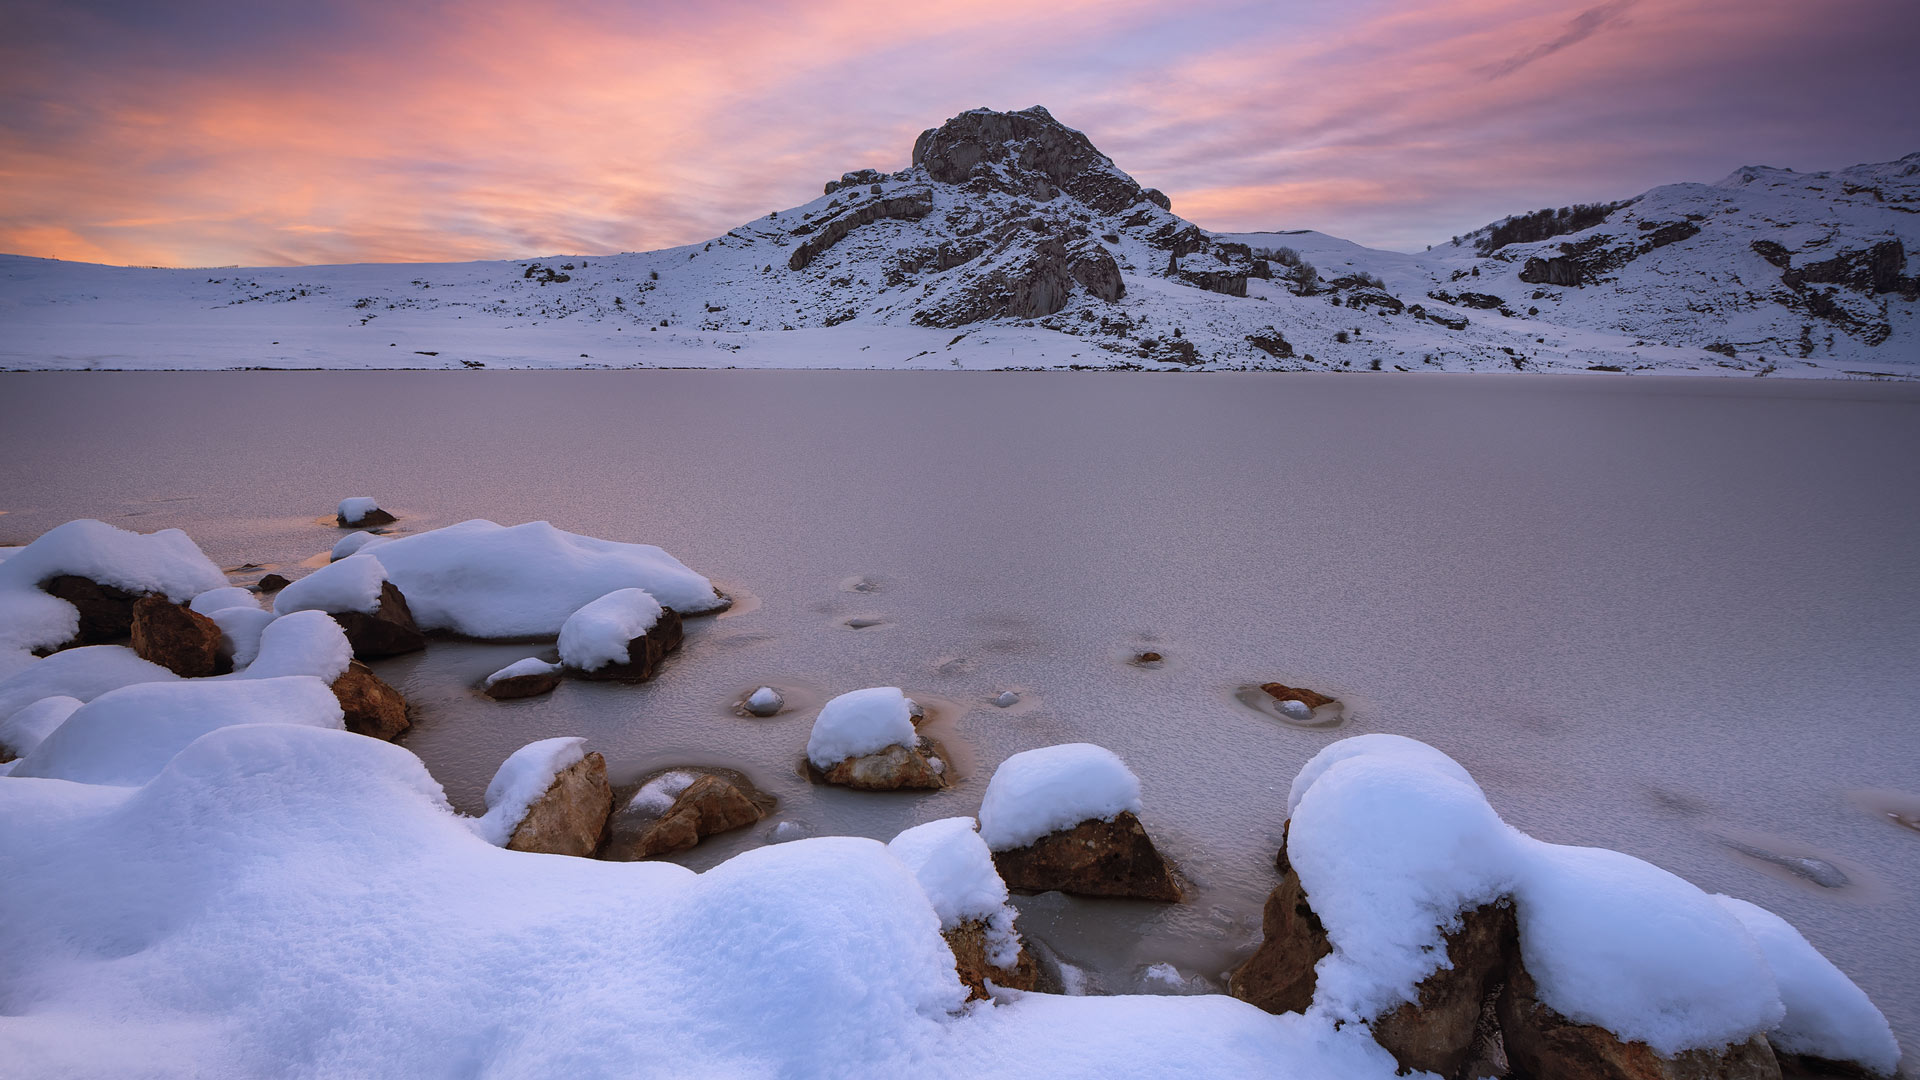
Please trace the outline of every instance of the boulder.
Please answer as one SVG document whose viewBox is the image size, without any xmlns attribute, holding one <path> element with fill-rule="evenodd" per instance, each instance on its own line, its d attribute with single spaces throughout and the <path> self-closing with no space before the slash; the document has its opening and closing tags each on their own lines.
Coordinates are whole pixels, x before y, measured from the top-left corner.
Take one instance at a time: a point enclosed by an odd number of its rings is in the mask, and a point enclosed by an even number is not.
<svg viewBox="0 0 1920 1080">
<path fill-rule="evenodd" d="M 1158 189 L 1154 188 L 1143 188 L 1140 194 L 1144 200 L 1158 206 L 1163 210 L 1171 211 L 1170 197 Z"/>
<path fill-rule="evenodd" d="M 949 782 L 944 751 L 936 741 L 922 737 L 912 749 L 896 743 L 874 753 L 844 760 L 825 770 L 817 770 L 819 779 L 825 783 L 867 791 L 916 790 L 935 790 L 947 787 Z"/>
<path fill-rule="evenodd" d="M 369 667 L 357 660 L 350 660 L 348 669 L 333 682 L 332 688 L 345 716 L 345 725 L 348 730 L 382 740 L 391 741 L 410 727 L 407 702 L 401 693 L 376 675 Z"/>
<path fill-rule="evenodd" d="M 95 582 L 85 577 L 64 574 L 53 577 L 40 585 L 44 591 L 73 605 L 79 612 L 79 629 L 68 645 L 93 645 L 113 643 L 129 637 L 131 630 L 134 603 L 143 595 Z"/>
<path fill-rule="evenodd" d="M 1263 939 L 1256 951 L 1229 976 L 1229 994 L 1271 1013 L 1305 1012 L 1312 1000 L 1316 982 L 1315 964 L 1332 951 L 1326 932 L 1307 900 L 1296 873 L 1287 862 L 1283 847 L 1279 859 L 1283 875 L 1280 883 L 1270 892 L 1263 910 Z"/>
<path fill-rule="evenodd" d="M 624 663 L 609 663 L 591 671 L 568 669 L 576 677 L 593 680 L 640 682 L 649 680 L 657 673 L 666 655 L 678 649 L 682 643 L 683 629 L 681 616 L 671 607 L 663 607 L 659 618 L 646 633 L 628 641 L 628 661 Z"/>
<path fill-rule="evenodd" d="M 342 528 L 364 528 L 375 527 L 394 523 L 397 519 L 390 512 L 376 507 L 366 511 L 357 519 L 350 521 L 343 515 L 336 513 L 336 525 Z M 560 277 L 556 280 L 566 281 L 566 277 Z"/>
<path fill-rule="evenodd" d="M 278 573 L 267 573 L 257 581 L 257 587 L 262 593 L 275 592 L 291 584 L 291 580 Z"/>
<path fill-rule="evenodd" d="M 374 612 L 335 612 L 330 615 L 344 630 L 356 657 L 362 659 L 379 659 L 421 650 L 425 647 L 425 637 L 417 626 L 403 594 L 390 580 L 382 583 L 378 606 Z"/>
<path fill-rule="evenodd" d="M 698 778 L 677 797 L 672 805 L 637 841 L 634 852 L 638 858 L 660 855 L 693 848 L 703 837 L 755 824 L 763 819 L 773 799 L 756 791 L 751 795 L 720 776 L 708 774 Z"/>
<path fill-rule="evenodd" d="M 1685 1051 L 1671 1058 L 1663 1057 L 1644 1043 L 1625 1041 L 1602 1027 L 1574 1022 L 1538 1000 L 1536 984 L 1516 956 L 1498 1004 L 1502 1036 L 1513 1075 L 1532 1080 L 1779 1080 L 1781 1068 L 1763 1035 L 1746 1042 L 1718 1049 Z"/>
<path fill-rule="evenodd" d="M 134 602 L 130 629 L 132 650 L 141 658 L 164 667 L 183 677 L 194 678 L 216 675 L 231 669 L 231 662 L 220 655 L 221 629 L 212 619 L 157 594 L 149 594 Z"/>
<path fill-rule="evenodd" d="M 1277 701 L 1297 701 L 1305 705 L 1311 710 L 1329 704 L 1336 704 L 1339 700 L 1309 689 L 1289 686 L 1278 682 L 1269 682 L 1261 685 L 1261 689 Z"/>
<path fill-rule="evenodd" d="M 1009 889 L 1025 892 L 1061 891 L 1085 896 L 1134 898 L 1170 902 L 1182 900 L 1182 891 L 1165 859 L 1160 855 L 1136 815 L 1124 810 L 1111 821 L 1093 819 L 1047 835 L 1026 846 L 993 852 L 996 867 Z"/>
<path fill-rule="evenodd" d="M 969 989 L 969 1000 L 985 999 L 989 997 L 985 984 L 989 979 L 997 988 L 1027 991 L 1037 990 L 1040 980 L 1039 966 L 1023 943 L 1013 968 L 1000 968 L 993 965 L 988 958 L 988 927 L 984 921 L 970 918 L 942 932 L 955 958 L 957 972 L 961 980 Z"/>
<path fill-rule="evenodd" d="M 598 851 L 607 834 L 613 799 L 602 754 L 592 752 L 557 774 L 548 790 L 531 805 L 505 846 L 510 850 L 591 857 Z"/>
<path fill-rule="evenodd" d="M 512 700 L 542 695 L 553 691 L 562 679 L 558 669 L 510 676 L 494 680 L 483 687 L 483 693 L 495 700 Z"/>
<path fill-rule="evenodd" d="M 1113 255 L 1105 246 L 1093 241 L 1082 241 L 1069 251 L 1068 269 L 1070 276 L 1092 295 L 1104 301 L 1115 302 L 1124 296 L 1125 290 L 1119 266 Z"/>
<path fill-rule="evenodd" d="M 1035 106 L 1015 113 L 977 109 L 955 116 L 940 127 L 922 132 L 914 145 L 911 162 L 935 181 L 958 184 L 971 182 L 1009 193 L 1047 201 L 1058 188 L 1102 214 L 1116 214 L 1142 200 L 1142 188 L 1095 148 L 1085 135 L 1060 123 L 1043 107 Z"/>
</svg>

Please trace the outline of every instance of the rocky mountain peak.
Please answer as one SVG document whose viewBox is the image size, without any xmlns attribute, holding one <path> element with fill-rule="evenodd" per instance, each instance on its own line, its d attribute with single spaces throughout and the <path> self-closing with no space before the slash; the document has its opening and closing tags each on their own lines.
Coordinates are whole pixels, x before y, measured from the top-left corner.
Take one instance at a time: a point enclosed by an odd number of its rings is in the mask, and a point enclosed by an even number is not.
<svg viewBox="0 0 1920 1080">
<path fill-rule="evenodd" d="M 1084 134 L 1061 123 L 1039 105 L 1015 112 L 998 112 L 983 108 L 960 114 L 939 127 L 924 131 L 915 142 L 911 162 L 935 181 L 973 185 L 1046 202 L 1063 191 L 1101 214 L 1116 214 L 1144 200 L 1170 210 L 1170 201 L 1156 190 L 1149 193 L 1096 148 Z"/>
</svg>

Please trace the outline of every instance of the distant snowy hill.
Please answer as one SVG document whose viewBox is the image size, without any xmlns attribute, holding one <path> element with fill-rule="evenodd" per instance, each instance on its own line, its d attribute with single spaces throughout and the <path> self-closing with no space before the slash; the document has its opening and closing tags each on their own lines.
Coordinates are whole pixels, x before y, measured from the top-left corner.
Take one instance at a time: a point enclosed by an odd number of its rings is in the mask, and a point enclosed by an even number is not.
<svg viewBox="0 0 1920 1080">
<path fill-rule="evenodd" d="M 1215 234 L 1176 216 L 1164 194 L 1140 186 L 1086 139 L 1037 107 L 1009 114 L 975 109 L 919 136 L 907 169 L 846 174 L 810 203 L 750 222 L 706 243 L 646 253 L 495 262 L 201 270 L 137 270 L 0 255 L 0 368 L 791 367 L 1448 370 L 1651 370 L 1825 376 L 1859 373 L 1920 377 L 1920 155 L 1823 174 L 1748 167 L 1716 185 L 1670 184 L 1621 203 L 1518 215 L 1420 254 L 1377 251 L 1314 232 Z"/>
</svg>

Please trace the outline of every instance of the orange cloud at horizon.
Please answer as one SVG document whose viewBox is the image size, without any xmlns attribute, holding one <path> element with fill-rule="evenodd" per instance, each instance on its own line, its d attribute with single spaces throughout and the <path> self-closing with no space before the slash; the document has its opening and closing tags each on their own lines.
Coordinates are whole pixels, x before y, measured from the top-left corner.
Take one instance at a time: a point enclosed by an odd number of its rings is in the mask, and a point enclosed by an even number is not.
<svg viewBox="0 0 1920 1080">
<path fill-rule="evenodd" d="M 1816 17 L 1789 0 L 1616 0 L 1552 5 L 1485 0 L 1439 6 L 1396 0 L 1339 6 L 1072 0 L 1039 9 L 1002 0 L 926 6 L 838 0 L 818 4 L 334 5 L 292 24 L 270 14 L 228 20 L 217 10 L 186 29 L 49 6 L 28 12 L 27 31 L 0 51 L 0 251 L 147 266 L 451 260 L 639 250 L 695 242 L 816 195 L 822 180 L 854 167 L 902 168 L 915 134 L 968 107 L 1046 104 L 1144 182 L 1170 192 L 1178 212 L 1216 229 L 1319 227 L 1366 242 L 1413 247 L 1534 205 L 1624 196 L 1661 181 L 1714 178 L 1756 158 L 1807 168 L 1841 167 L 1840 153 L 1898 155 L 1920 146 L 1920 122 L 1891 104 L 1861 110 L 1845 125 L 1811 123 L 1826 102 L 1804 99 L 1810 81 L 1857 100 L 1882 77 L 1858 38 L 1894 54 L 1911 47 L 1914 19 L 1897 0 L 1844 0 Z M 1729 79 L 1729 71 L 1786 57 L 1850 58 L 1774 83 Z"/>
</svg>

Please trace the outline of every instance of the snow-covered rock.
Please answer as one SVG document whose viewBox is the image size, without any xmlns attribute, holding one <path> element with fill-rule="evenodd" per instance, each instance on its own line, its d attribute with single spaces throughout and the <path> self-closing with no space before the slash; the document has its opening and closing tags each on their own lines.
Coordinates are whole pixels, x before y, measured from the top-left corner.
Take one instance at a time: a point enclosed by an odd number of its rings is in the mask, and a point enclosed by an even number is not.
<svg viewBox="0 0 1920 1080">
<path fill-rule="evenodd" d="M 483 684 L 483 690 L 488 696 L 497 700 L 507 700 L 541 695 L 550 692 L 558 686 L 563 665 L 542 660 L 536 657 L 527 657 L 488 675 Z"/>
<path fill-rule="evenodd" d="M 519 749 L 502 764 L 485 792 L 486 815 L 469 821 L 475 833 L 491 844 L 517 851 L 591 856 L 603 841 L 613 801 L 602 755 L 586 751 L 584 738 L 563 737 L 537 741 Z"/>
<path fill-rule="evenodd" d="M 275 598 L 274 611 L 281 615 L 302 611 L 328 612 L 343 627 L 358 659 L 378 659 L 420 650 L 426 645 L 404 593 L 393 583 L 383 562 L 372 553 L 362 552 L 332 563 L 284 587 Z"/>
<path fill-rule="evenodd" d="M 873 687 L 842 694 L 830 700 L 823 706 L 812 727 L 807 746 L 807 759 L 817 768 L 825 770 L 851 758 L 874 754 L 890 746 L 912 747 L 918 739 L 908 697 L 897 687 Z"/>
<path fill-rule="evenodd" d="M 336 562 L 344 559 L 370 546 L 376 547 L 381 543 L 389 542 L 391 538 L 383 537 L 367 531 L 355 531 L 339 539 L 333 546 L 329 554 L 330 561 Z"/>
<path fill-rule="evenodd" d="M 610 666 L 625 668 L 631 664 L 647 664 L 645 650 L 637 657 L 631 647 L 636 639 L 645 639 L 664 618 L 664 608 L 650 593 L 638 588 L 614 590 L 586 604 L 570 615 L 562 625 L 558 635 L 558 647 L 562 664 L 584 673 L 592 674 Z"/>
<path fill-rule="evenodd" d="M 771 687 L 763 686 L 755 690 L 745 698 L 742 704 L 745 710 L 753 716 L 764 718 L 778 714 L 785 704 L 784 698 L 779 691 Z"/>
<path fill-rule="evenodd" d="M 377 500 L 370 497 L 348 497 L 339 503 L 336 516 L 336 523 L 341 527 L 375 526 L 392 523 L 395 519 L 392 514 L 379 507 Z"/>
<path fill-rule="evenodd" d="M 989 847 L 997 851 L 1026 846 L 1052 832 L 1062 831 L 1088 820 L 1110 821 L 1123 812 L 1140 813 L 1143 808 L 1139 781 L 1115 753 L 1093 744 L 1074 743 L 1046 747 L 1015 754 L 998 766 L 983 797 L 980 815 L 980 834 Z"/>
<path fill-rule="evenodd" d="M 15 758 L 27 755 L 83 704 L 78 698 L 61 695 L 47 697 L 16 710 L 11 715 L 0 719 L 0 757 Z"/>
<path fill-rule="evenodd" d="M 68 696 L 85 702 L 114 689 L 138 683 L 173 680 L 179 678 L 173 672 L 141 659 L 129 647 L 105 645 L 66 649 L 44 658 L 32 660 L 28 665 L 0 679 L 0 720 L 7 718 L 19 709 L 47 697 Z"/>
<path fill-rule="evenodd" d="M 152 592 L 183 605 L 202 592 L 227 585 L 225 577 L 184 532 L 172 529 L 139 535 L 92 519 L 79 519 L 53 528 L 0 563 L 0 676 L 30 665 L 32 649 L 55 649 L 78 637 L 88 645 L 130 634 L 133 600 Z M 83 613 L 75 604 L 41 590 L 68 581 L 99 596 L 100 607 Z"/>
<path fill-rule="evenodd" d="M 234 586 L 225 586 L 197 594 L 187 605 L 196 613 L 210 616 L 218 611 L 236 607 L 248 607 L 258 609 L 260 605 L 257 596 L 247 589 Z"/>
<path fill-rule="evenodd" d="M 975 997 L 990 997 L 988 982 L 1000 989 L 1032 990 L 1037 982 L 1037 966 L 1025 950 L 1016 931 L 1008 890 L 994 866 L 992 853 L 980 837 L 974 819 L 962 817 L 936 820 L 903 831 L 888 844 L 888 851 L 911 869 L 940 918 L 942 931 L 954 953 L 957 972 Z"/>
<path fill-rule="evenodd" d="M 139 684 L 104 693 L 73 712 L 15 765 L 13 777 L 46 777 L 99 785 L 140 786 L 159 775 L 178 752 L 208 732 L 238 724 L 286 724 L 339 729 L 343 713 L 329 688 L 316 678 L 295 676 L 266 680 L 185 680 Z"/>
<path fill-rule="evenodd" d="M 352 648 L 339 624 L 326 613 L 318 611 L 300 611 L 274 619 L 260 631 L 256 657 L 231 678 L 270 678 L 288 675 L 312 675 L 330 684 L 346 671 L 353 658 Z"/>
<path fill-rule="evenodd" d="M 236 669 L 244 668 L 253 662 L 258 653 L 262 635 L 267 625 L 275 620 L 274 614 L 251 603 L 243 606 L 226 607 L 210 612 L 207 616 L 221 629 L 222 651 Z"/>
</svg>

